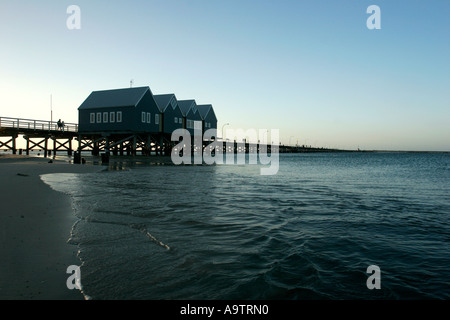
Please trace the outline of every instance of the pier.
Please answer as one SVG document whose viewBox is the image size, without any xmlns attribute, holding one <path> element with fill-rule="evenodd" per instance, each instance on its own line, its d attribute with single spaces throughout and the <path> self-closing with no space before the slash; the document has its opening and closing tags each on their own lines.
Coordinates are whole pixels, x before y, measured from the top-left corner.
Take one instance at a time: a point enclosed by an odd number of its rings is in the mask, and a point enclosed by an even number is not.
<svg viewBox="0 0 450 320">
<path fill-rule="evenodd" d="M 63 128 L 59 128 L 57 122 L 53 121 L 16 118 L 0 117 L 0 150 L 10 151 L 14 154 L 24 154 L 29 155 L 32 150 L 43 151 L 44 158 L 58 153 L 72 156 L 74 151 L 83 152 L 89 152 L 94 156 L 100 156 L 101 152 L 117 156 L 125 155 L 129 156 L 142 155 L 163 155 L 170 156 L 172 150 L 178 143 L 171 140 L 170 134 L 164 133 L 127 133 L 123 132 L 109 133 L 83 134 L 78 132 L 78 123 L 65 123 Z M 267 152 L 271 153 L 271 144 L 266 146 L 255 143 L 232 141 L 223 141 L 222 153 L 246 153 L 259 152 L 259 147 L 265 147 Z M 289 146 L 279 144 L 278 149 L 279 153 L 336 152 L 341 150 L 322 148 L 317 148 L 309 146 Z M 17 138 L 22 135 L 25 142 L 25 148 L 18 148 Z M 192 149 L 193 153 L 201 150 L 192 142 Z M 202 149 L 207 148 L 211 141 L 203 141 Z"/>
<path fill-rule="evenodd" d="M 65 123 L 63 127 L 58 127 L 58 123 L 54 121 L 37 120 L 17 118 L 0 117 L 0 149 L 11 151 L 14 154 L 21 154 L 24 150 L 26 155 L 29 155 L 31 150 L 43 150 L 45 158 L 53 153 L 54 156 L 57 152 L 67 152 L 67 155 L 71 156 L 73 151 L 72 140 L 78 136 L 78 124 L 70 123 Z M 25 149 L 17 147 L 17 139 L 21 134 L 26 141 L 26 145 Z"/>
</svg>

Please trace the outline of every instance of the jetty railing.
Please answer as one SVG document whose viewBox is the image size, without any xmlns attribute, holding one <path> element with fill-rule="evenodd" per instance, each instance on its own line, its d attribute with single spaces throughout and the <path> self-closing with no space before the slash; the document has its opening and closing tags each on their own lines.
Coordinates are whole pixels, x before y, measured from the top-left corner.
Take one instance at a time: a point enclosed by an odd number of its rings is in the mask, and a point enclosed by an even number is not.
<svg viewBox="0 0 450 320">
<path fill-rule="evenodd" d="M 72 123 L 64 123 L 64 126 L 59 126 L 57 121 L 40 120 L 24 119 L 18 118 L 0 117 L 0 128 L 11 128 L 21 130 L 41 130 L 71 132 L 78 132 L 78 124 Z"/>
</svg>

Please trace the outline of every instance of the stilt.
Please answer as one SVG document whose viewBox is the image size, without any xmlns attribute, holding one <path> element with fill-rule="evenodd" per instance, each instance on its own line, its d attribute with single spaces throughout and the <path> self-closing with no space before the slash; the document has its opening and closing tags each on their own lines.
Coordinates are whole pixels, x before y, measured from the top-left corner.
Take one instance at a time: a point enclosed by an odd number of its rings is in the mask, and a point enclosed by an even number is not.
<svg viewBox="0 0 450 320">
<path fill-rule="evenodd" d="M 104 148 L 105 152 L 108 152 L 106 153 L 110 152 L 109 141 L 109 137 L 106 137 L 105 140 L 105 146 Z"/>
<path fill-rule="evenodd" d="M 93 157 L 94 156 L 99 156 L 99 143 L 100 142 L 96 141 L 95 140 L 92 152 Z"/>
<path fill-rule="evenodd" d="M 44 153 L 44 157 L 47 158 L 48 154 L 48 138 L 46 138 L 45 141 Z"/>
<path fill-rule="evenodd" d="M 136 150 L 137 142 L 137 138 L 135 134 L 132 140 L 132 151 L 131 149 L 132 156 L 136 156 Z"/>
<path fill-rule="evenodd" d="M 69 147 L 67 151 L 68 151 L 68 156 L 72 156 L 72 139 L 71 137 L 68 141 L 69 145 Z"/>
<path fill-rule="evenodd" d="M 163 140 L 163 136 L 161 135 L 159 139 L 159 155 L 162 156 L 163 154 L 163 147 L 164 143 Z"/>
<path fill-rule="evenodd" d="M 17 153 L 16 144 L 17 135 L 13 135 L 12 140 L 12 151 L 14 155 Z"/>
<path fill-rule="evenodd" d="M 56 156 L 57 148 L 57 141 L 56 137 L 52 137 L 53 143 L 53 158 L 57 157 Z"/>
<path fill-rule="evenodd" d="M 30 143 L 29 142 L 29 138 L 26 136 L 23 137 L 26 139 L 26 155 L 29 155 L 30 148 L 29 147 Z"/>
</svg>

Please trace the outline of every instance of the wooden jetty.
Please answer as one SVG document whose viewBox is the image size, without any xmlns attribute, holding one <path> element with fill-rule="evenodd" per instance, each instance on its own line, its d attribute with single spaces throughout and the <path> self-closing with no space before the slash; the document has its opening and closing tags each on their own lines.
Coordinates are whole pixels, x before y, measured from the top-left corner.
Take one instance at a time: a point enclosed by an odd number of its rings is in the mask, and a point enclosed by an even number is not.
<svg viewBox="0 0 450 320">
<path fill-rule="evenodd" d="M 183 129 L 191 135 L 191 154 L 197 154 L 202 151 L 229 153 L 260 153 L 260 149 L 264 152 L 292 153 L 309 152 L 320 152 L 341 151 L 336 150 L 304 146 L 268 145 L 257 143 L 250 143 L 244 139 L 243 141 L 218 141 L 211 150 L 211 141 L 202 140 L 209 128 L 217 131 L 217 119 L 212 104 L 197 104 L 195 99 L 178 100 L 174 93 L 154 95 L 148 86 L 127 88 L 93 91 L 78 108 L 78 123 L 67 123 L 62 127 L 53 121 L 0 117 L 0 149 L 22 154 L 24 150 L 28 156 L 32 150 L 43 150 L 45 158 L 51 154 L 55 155 L 59 152 L 66 152 L 71 157 L 75 149 L 74 162 L 79 163 L 81 153 L 91 152 L 92 156 L 107 155 L 123 155 L 134 156 L 139 154 L 146 155 L 163 155 L 170 156 L 173 151 L 178 152 L 177 148 L 184 149 L 179 147 L 180 143 L 172 140 L 172 133 L 177 129 Z M 17 139 L 21 135 L 26 141 L 25 149 L 17 147 Z M 202 136 L 198 139 L 194 136 L 200 132 Z M 77 148 L 72 145 L 75 139 Z"/>
<path fill-rule="evenodd" d="M 105 134 L 105 133 L 90 134 L 80 133 L 78 129 L 78 124 L 72 123 L 65 123 L 63 128 L 59 128 L 57 122 L 53 121 L 25 119 L 19 118 L 0 117 L 0 149 L 10 151 L 14 154 L 29 154 L 33 150 L 43 151 L 45 157 L 62 153 L 72 156 L 74 151 L 80 152 L 89 152 L 94 156 L 99 156 L 103 153 L 119 156 L 124 155 L 130 156 L 143 155 L 163 155 L 170 156 L 172 150 L 178 143 L 171 140 L 170 134 L 162 132 L 158 133 L 135 132 L 131 133 L 118 132 Z M 272 145 L 263 145 L 254 143 L 231 141 L 218 141 L 222 143 L 222 153 L 259 153 L 261 146 L 270 154 Z M 342 151 L 331 149 L 317 148 L 305 146 L 294 146 L 278 145 L 278 153 L 330 152 Z M 212 141 L 203 141 L 201 147 L 192 140 L 191 145 L 192 154 L 200 152 L 209 146 Z M 21 135 L 26 142 L 26 148 L 18 148 L 17 139 Z"/>
<path fill-rule="evenodd" d="M 73 123 L 65 123 L 63 127 L 59 127 L 57 122 L 53 121 L 37 120 L 4 117 L 0 117 L 0 148 L 11 151 L 14 154 L 25 152 L 28 156 L 31 150 L 42 150 L 45 156 L 54 155 L 59 151 L 65 151 L 70 157 L 73 151 L 72 142 L 78 135 L 78 125 Z M 26 145 L 25 149 L 17 149 L 17 139 L 21 134 L 26 141 Z"/>
</svg>

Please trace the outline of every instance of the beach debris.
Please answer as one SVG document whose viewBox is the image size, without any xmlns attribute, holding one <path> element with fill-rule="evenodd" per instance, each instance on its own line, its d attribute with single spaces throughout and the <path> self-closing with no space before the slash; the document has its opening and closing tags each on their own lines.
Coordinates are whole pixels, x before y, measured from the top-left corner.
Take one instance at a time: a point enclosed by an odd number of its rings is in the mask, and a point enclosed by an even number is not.
<svg viewBox="0 0 450 320">
<path fill-rule="evenodd" d="M 168 250 L 171 250 L 170 246 L 169 246 L 156 238 L 148 231 L 146 227 L 140 224 L 131 224 L 130 227 L 138 230 L 148 237 L 151 240 L 155 243 Z"/>
<path fill-rule="evenodd" d="M 147 231 L 142 231 L 149 239 L 153 241 L 157 244 L 163 247 L 168 250 L 172 249 L 167 245 L 161 241 L 160 241 Z"/>
<path fill-rule="evenodd" d="M 25 177 L 30 176 L 28 174 L 18 173 L 16 174 L 19 176 L 21 176 Z"/>
</svg>

